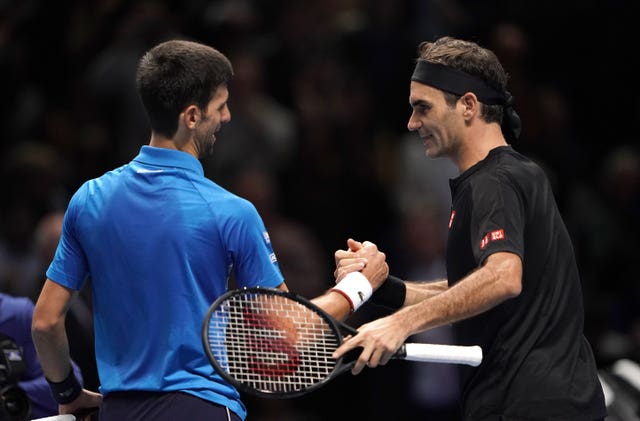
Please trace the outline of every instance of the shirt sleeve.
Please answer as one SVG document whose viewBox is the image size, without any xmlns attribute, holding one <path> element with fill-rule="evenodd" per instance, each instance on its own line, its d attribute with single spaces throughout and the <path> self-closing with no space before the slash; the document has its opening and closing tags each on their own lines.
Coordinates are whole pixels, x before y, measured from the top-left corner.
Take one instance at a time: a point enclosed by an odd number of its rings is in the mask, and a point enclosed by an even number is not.
<svg viewBox="0 0 640 421">
<path fill-rule="evenodd" d="M 511 252 L 523 258 L 524 254 L 524 237 L 525 217 L 524 202 L 517 187 L 505 174 L 495 173 L 481 179 L 474 188 L 473 193 L 474 210 L 471 222 L 471 241 L 474 255 L 478 264 L 482 264 L 489 255 L 498 252 Z"/>
<path fill-rule="evenodd" d="M 81 289 L 88 276 L 88 265 L 86 257 L 76 234 L 76 226 L 77 214 L 82 208 L 86 189 L 84 186 L 74 194 L 70 202 L 64 217 L 61 237 L 53 259 L 46 273 L 47 277 L 57 283 L 69 288 L 76 290 Z"/>
<path fill-rule="evenodd" d="M 276 256 L 271 243 L 269 235 L 262 219 L 253 205 L 249 202 L 241 199 L 233 218 L 226 223 L 223 228 L 223 234 L 227 239 L 226 243 L 232 256 L 234 276 L 239 287 L 251 287 L 255 286 L 276 287 L 282 283 L 284 278 L 280 270 Z"/>
</svg>

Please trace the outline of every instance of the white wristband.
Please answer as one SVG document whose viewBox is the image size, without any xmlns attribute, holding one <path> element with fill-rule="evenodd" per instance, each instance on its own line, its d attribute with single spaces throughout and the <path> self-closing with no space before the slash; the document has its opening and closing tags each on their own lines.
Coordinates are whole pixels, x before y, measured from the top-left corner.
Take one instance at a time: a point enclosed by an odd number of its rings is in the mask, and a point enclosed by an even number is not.
<svg viewBox="0 0 640 421">
<path fill-rule="evenodd" d="M 331 289 L 341 293 L 350 303 L 352 311 L 356 311 L 359 307 L 371 297 L 373 290 L 371 285 L 366 277 L 360 272 L 350 272 L 334 287 Z"/>
</svg>

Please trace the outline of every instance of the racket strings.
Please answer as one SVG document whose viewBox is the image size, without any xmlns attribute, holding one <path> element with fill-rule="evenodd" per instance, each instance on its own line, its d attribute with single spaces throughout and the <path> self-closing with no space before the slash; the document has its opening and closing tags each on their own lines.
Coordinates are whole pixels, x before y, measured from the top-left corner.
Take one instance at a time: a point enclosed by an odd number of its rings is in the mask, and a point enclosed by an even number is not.
<svg viewBox="0 0 640 421">
<path fill-rule="evenodd" d="M 261 391 L 269 393 L 288 393 L 303 390 L 327 378 L 335 368 L 336 361 L 330 356 L 339 344 L 336 335 L 325 320 L 315 312 L 304 305 L 288 298 L 277 295 L 246 294 L 232 296 L 212 314 L 209 322 L 208 337 L 209 345 L 217 361 L 226 373 L 239 382 Z"/>
</svg>

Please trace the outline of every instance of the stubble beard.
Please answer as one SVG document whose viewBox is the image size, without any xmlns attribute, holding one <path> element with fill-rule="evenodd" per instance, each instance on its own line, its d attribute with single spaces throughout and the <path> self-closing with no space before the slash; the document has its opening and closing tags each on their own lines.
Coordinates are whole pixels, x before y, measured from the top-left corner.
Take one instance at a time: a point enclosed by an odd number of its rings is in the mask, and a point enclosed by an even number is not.
<svg viewBox="0 0 640 421">
<path fill-rule="evenodd" d="M 196 137 L 196 145 L 198 149 L 198 154 L 200 158 L 205 158 L 211 156 L 213 153 L 213 149 L 215 142 L 215 131 L 206 132 L 205 136 L 200 137 Z"/>
</svg>

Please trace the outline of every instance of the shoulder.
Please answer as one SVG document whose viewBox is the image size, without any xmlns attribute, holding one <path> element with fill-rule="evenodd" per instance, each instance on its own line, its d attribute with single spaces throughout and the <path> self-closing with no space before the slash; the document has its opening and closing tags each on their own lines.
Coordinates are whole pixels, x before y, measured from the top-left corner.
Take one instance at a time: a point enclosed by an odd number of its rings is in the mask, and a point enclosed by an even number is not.
<svg viewBox="0 0 640 421">
<path fill-rule="evenodd" d="M 126 164 L 114 169 L 106 172 L 99 176 L 84 181 L 77 189 L 72 196 L 71 200 L 71 204 L 80 202 L 81 204 L 89 197 L 104 194 L 117 188 L 114 184 L 118 178 L 119 179 L 123 172 L 130 164 Z"/>
<path fill-rule="evenodd" d="M 538 182 L 547 178 L 541 166 L 528 157 L 516 151 L 510 147 L 503 147 L 493 151 L 487 159 L 485 167 L 478 174 L 477 181 L 485 183 L 496 183 L 516 185 L 525 185 Z"/>
<path fill-rule="evenodd" d="M 203 177 L 201 185 L 204 190 L 202 193 L 203 198 L 208 202 L 212 210 L 214 210 L 218 214 L 226 214 L 230 216 L 240 216 L 258 213 L 252 202 L 229 191 L 212 181 Z"/>
<path fill-rule="evenodd" d="M 126 169 L 130 167 L 131 163 L 126 164 L 108 171 L 96 177 L 90 179 L 85 182 L 79 189 L 87 189 L 91 192 L 94 192 L 96 188 L 105 186 L 122 176 Z"/>
<path fill-rule="evenodd" d="M 492 151 L 489 155 L 469 178 L 469 184 L 474 203 L 481 203 L 494 202 L 498 200 L 504 200 L 506 196 L 514 194 L 522 200 L 538 191 L 540 186 L 548 184 L 544 170 L 535 162 L 526 156 L 514 150 L 510 147 L 502 147 Z"/>
<path fill-rule="evenodd" d="M 497 163 L 501 173 L 520 175 L 539 176 L 544 175 L 544 172 L 540 166 L 533 160 L 510 147 L 502 150 L 497 154 Z"/>
<path fill-rule="evenodd" d="M 95 193 L 97 189 L 98 189 L 110 180 L 120 172 L 124 166 L 119 168 L 109 171 L 97 177 L 89 179 L 83 182 L 77 189 L 73 195 L 73 197 L 77 198 L 89 194 Z"/>
<path fill-rule="evenodd" d="M 248 200 L 233 194 L 229 194 L 224 201 L 226 207 L 235 215 L 243 217 L 248 217 L 257 216 L 258 212 L 256 208 L 253 203 Z"/>
</svg>

